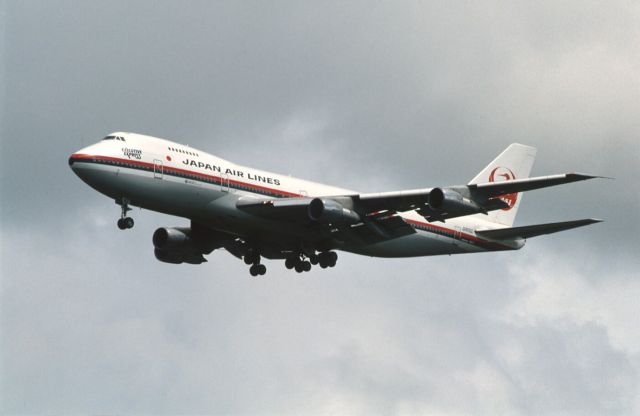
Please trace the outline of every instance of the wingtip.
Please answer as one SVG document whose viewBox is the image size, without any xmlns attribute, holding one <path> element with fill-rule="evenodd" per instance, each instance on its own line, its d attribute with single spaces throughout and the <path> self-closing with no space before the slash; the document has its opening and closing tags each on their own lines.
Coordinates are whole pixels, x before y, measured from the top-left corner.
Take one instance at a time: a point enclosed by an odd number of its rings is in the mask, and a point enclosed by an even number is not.
<svg viewBox="0 0 640 416">
<path fill-rule="evenodd" d="M 614 180 L 615 178 L 614 177 L 610 177 L 598 175 L 588 174 L 576 172 L 575 172 L 567 174 L 574 176 L 579 177 L 584 180 L 593 179 L 597 178 L 604 179 Z"/>
</svg>

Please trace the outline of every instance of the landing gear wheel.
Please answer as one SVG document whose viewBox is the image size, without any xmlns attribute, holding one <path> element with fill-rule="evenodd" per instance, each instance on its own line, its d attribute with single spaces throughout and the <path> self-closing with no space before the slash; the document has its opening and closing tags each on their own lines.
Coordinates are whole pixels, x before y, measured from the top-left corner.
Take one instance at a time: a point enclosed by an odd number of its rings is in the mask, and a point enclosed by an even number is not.
<svg viewBox="0 0 640 416">
<path fill-rule="evenodd" d="M 314 254 L 309 257 L 309 260 L 312 265 L 317 265 L 319 263 L 319 259 L 317 255 Z"/>
<path fill-rule="evenodd" d="M 319 257 L 319 261 L 320 265 L 322 268 L 333 267 L 336 265 L 337 259 L 337 253 L 333 252 L 323 252 L 325 253 L 320 253 Z"/>
<path fill-rule="evenodd" d="M 311 263 L 309 261 L 306 261 L 302 262 L 302 267 L 305 272 L 309 272 L 311 269 Z"/>
<path fill-rule="evenodd" d="M 296 259 L 290 257 L 285 260 L 285 267 L 288 269 L 292 269 L 295 267 L 296 263 Z"/>
<path fill-rule="evenodd" d="M 251 266 L 249 270 L 251 275 L 252 276 L 258 276 L 260 271 L 260 265 L 255 265 L 255 264 Z M 265 267 L 265 271 L 266 273 L 266 269 Z"/>
<path fill-rule="evenodd" d="M 298 273 L 302 273 L 304 270 L 302 262 L 301 262 L 295 265 L 295 271 Z"/>
<path fill-rule="evenodd" d="M 123 221 L 126 228 L 129 229 L 133 228 L 134 224 L 134 222 L 133 218 L 129 217 L 124 218 L 124 221 Z"/>
<path fill-rule="evenodd" d="M 245 263 L 245 264 L 249 265 L 252 264 L 256 265 L 260 263 L 260 255 L 257 251 L 252 250 L 245 254 L 243 259 Z"/>
<path fill-rule="evenodd" d="M 123 197 L 120 201 L 116 200 L 116 203 L 119 203 L 121 206 L 121 218 L 117 222 L 118 228 L 122 230 L 129 229 L 134 226 L 134 220 L 131 218 L 126 216 L 128 211 L 130 211 L 128 198 Z"/>
<path fill-rule="evenodd" d="M 256 265 L 258 270 L 258 274 L 261 275 L 265 275 L 266 273 L 266 266 L 262 264 L 258 264 L 260 265 Z M 253 265 L 252 267 L 254 267 Z"/>
<path fill-rule="evenodd" d="M 334 267 L 336 265 L 337 261 L 337 253 L 333 252 L 330 252 L 328 256 L 328 264 L 330 267 Z"/>
</svg>

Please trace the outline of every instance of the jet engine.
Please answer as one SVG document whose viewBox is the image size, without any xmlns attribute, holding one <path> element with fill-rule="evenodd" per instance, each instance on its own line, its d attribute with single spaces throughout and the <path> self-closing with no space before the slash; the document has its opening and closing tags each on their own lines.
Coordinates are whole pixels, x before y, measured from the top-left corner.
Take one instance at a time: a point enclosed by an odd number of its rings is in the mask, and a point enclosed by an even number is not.
<svg viewBox="0 0 640 416">
<path fill-rule="evenodd" d="M 160 228 L 155 231 L 152 238 L 153 244 L 155 248 L 154 253 L 157 259 L 163 262 L 175 264 L 187 263 L 192 264 L 200 264 L 207 261 L 202 254 L 209 254 L 215 248 L 211 243 L 199 238 L 194 238 L 192 228 L 176 227 L 174 228 Z"/>
<path fill-rule="evenodd" d="M 315 198 L 310 201 L 307 212 L 310 219 L 317 222 L 336 223 L 345 223 L 354 224 L 361 221 L 360 217 L 357 213 L 346 208 L 338 202 L 333 200 L 327 199 Z"/>
<path fill-rule="evenodd" d="M 464 215 L 479 213 L 486 213 L 486 209 L 474 201 L 465 197 L 454 190 L 437 188 L 433 188 L 429 193 L 428 203 L 431 208 L 440 211 L 448 213 Z"/>
</svg>

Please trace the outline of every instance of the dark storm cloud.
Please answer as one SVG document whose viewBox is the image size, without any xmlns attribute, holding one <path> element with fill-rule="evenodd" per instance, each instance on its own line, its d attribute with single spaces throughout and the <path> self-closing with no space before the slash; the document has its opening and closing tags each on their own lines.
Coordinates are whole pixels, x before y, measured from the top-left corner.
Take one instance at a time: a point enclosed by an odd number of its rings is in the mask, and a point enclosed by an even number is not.
<svg viewBox="0 0 640 416">
<path fill-rule="evenodd" d="M 630 414 L 638 411 L 639 310 L 633 301 L 640 293 L 637 275 L 640 140 L 638 70 L 640 63 L 640 10 L 623 2 L 474 4 L 470 3 L 372 3 L 150 2 L 117 3 L 57 2 L 10 2 L 2 10 L 2 187 L 2 404 L 5 413 L 331 413 Z M 584 171 L 617 177 L 616 181 L 595 181 L 526 194 L 517 222 L 523 224 L 595 216 L 607 220 L 604 224 L 530 241 L 519 253 L 386 261 L 343 254 L 337 268 L 297 278 L 271 262 L 267 279 L 249 281 L 244 265 L 223 252 L 215 252 L 202 267 L 174 267 L 154 261 L 149 239 L 156 226 L 185 224 L 185 220 L 136 210 L 136 229 L 123 234 L 114 227 L 119 208 L 81 183 L 66 167 L 67 155 L 114 130 L 134 131 L 174 139 L 241 163 L 367 191 L 465 183 L 512 141 L 539 147 L 534 174 Z"/>
</svg>

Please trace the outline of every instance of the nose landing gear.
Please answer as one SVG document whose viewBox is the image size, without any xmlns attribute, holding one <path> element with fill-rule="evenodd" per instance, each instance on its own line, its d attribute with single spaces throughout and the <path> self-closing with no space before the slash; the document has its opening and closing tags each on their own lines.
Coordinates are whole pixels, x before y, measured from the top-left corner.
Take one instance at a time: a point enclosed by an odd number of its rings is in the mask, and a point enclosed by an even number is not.
<svg viewBox="0 0 640 416">
<path fill-rule="evenodd" d="M 121 207 L 121 218 L 117 220 L 117 225 L 120 230 L 123 230 L 133 228 L 134 224 L 134 220 L 130 217 L 127 217 L 127 212 L 131 210 L 129 206 L 129 200 L 126 198 L 122 198 L 120 203 Z"/>
</svg>

